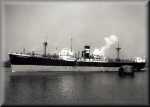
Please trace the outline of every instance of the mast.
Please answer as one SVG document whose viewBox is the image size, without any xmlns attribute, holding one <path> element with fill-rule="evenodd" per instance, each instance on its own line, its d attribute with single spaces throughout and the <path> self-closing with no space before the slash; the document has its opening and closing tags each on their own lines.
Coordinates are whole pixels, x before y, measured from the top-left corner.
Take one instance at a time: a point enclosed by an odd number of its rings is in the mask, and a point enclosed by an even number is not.
<svg viewBox="0 0 150 107">
<path fill-rule="evenodd" d="M 121 48 L 119 46 L 119 42 L 118 40 L 118 45 L 116 49 L 117 53 L 117 57 L 116 60 L 119 61 L 120 61 L 120 52 Z"/>
<path fill-rule="evenodd" d="M 23 54 L 25 54 L 25 48 L 23 48 Z"/>
<path fill-rule="evenodd" d="M 48 44 L 47 41 L 45 41 L 43 42 L 44 48 L 43 56 L 46 56 L 47 52 L 46 54 L 47 44 Z"/>
<path fill-rule="evenodd" d="M 72 38 L 71 36 L 70 43 L 70 47 L 72 53 Z"/>
</svg>

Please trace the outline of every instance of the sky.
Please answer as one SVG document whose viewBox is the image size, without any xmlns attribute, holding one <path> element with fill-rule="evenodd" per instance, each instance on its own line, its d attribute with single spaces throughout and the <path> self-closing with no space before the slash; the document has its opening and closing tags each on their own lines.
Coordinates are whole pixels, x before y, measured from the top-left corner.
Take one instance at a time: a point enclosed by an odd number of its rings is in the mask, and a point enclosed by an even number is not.
<svg viewBox="0 0 150 107">
<path fill-rule="evenodd" d="M 5 4 L 5 55 L 6 60 L 8 57 L 7 53 L 12 52 L 20 52 L 24 48 L 28 51 L 34 51 L 38 53 L 43 53 L 43 41 L 47 39 L 48 45 L 48 52 L 51 53 L 55 52 L 57 47 L 57 52 L 64 48 L 70 48 L 70 38 L 72 38 L 72 46 L 74 51 L 79 51 L 83 50 L 83 45 L 90 45 L 92 50 L 96 48 L 101 48 L 106 44 L 104 38 L 112 35 L 116 35 L 119 41 L 120 47 L 122 48 L 121 53 L 122 57 L 133 57 L 137 56 L 141 57 L 146 56 L 147 50 L 147 8 L 145 3 L 141 2 L 106 2 L 98 1 L 92 2 L 88 1 L 84 2 L 54 2 L 41 3 L 16 3 L 10 4 L 12 3 Z M 118 45 L 114 44 L 107 50 L 106 55 L 111 57 L 115 57 L 116 55 L 115 47 Z"/>
</svg>

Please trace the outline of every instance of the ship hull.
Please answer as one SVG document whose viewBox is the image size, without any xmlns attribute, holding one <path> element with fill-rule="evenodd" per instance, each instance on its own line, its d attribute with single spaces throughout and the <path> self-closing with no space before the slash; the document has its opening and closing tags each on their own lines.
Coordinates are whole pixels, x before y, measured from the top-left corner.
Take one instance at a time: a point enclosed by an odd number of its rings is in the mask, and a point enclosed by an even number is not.
<svg viewBox="0 0 150 107">
<path fill-rule="evenodd" d="M 123 66 L 124 65 L 128 65 L 133 66 L 140 69 L 145 67 L 145 63 L 121 62 L 94 62 L 76 61 L 68 61 L 60 59 L 55 59 L 46 57 L 28 56 L 13 54 L 9 54 L 12 70 L 13 72 L 18 71 L 111 71 L 117 71 L 119 67 Z"/>
</svg>

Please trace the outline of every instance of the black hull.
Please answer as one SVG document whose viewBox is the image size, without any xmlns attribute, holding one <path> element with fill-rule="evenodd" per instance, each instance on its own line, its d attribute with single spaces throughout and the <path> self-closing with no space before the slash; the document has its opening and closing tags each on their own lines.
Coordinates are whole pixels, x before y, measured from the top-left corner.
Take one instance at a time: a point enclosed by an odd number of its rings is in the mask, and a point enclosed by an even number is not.
<svg viewBox="0 0 150 107">
<path fill-rule="evenodd" d="M 60 59 L 56 59 L 45 57 L 30 56 L 26 56 L 11 54 L 9 54 L 11 64 L 14 65 L 37 65 L 52 66 L 79 66 L 83 67 L 81 66 L 85 67 L 83 66 L 94 67 L 120 67 L 125 65 L 129 65 L 135 67 L 133 68 L 141 69 L 145 67 L 145 62 L 139 62 L 141 63 L 137 62 L 139 63 L 135 62 L 91 62 L 75 61 L 68 61 Z"/>
</svg>

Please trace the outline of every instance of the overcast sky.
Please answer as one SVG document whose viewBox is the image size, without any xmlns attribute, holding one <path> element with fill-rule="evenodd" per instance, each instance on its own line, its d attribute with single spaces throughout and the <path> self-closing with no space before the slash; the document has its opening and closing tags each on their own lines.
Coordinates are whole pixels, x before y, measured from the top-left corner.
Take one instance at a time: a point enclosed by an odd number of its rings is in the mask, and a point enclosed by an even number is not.
<svg viewBox="0 0 150 107">
<path fill-rule="evenodd" d="M 145 56 L 147 48 L 147 8 L 145 3 L 131 2 L 126 3 L 120 2 L 49 2 L 45 3 L 31 3 L 23 4 L 25 3 L 17 4 L 5 4 L 5 40 L 6 58 L 8 52 L 22 51 L 23 47 L 24 48 L 29 51 L 34 51 L 42 53 L 43 47 L 42 43 L 46 38 L 48 42 L 48 48 L 49 54 L 57 48 L 59 50 L 63 48 L 70 48 L 70 37 L 72 37 L 73 43 L 73 48 L 75 51 L 82 50 L 84 45 L 87 44 L 91 45 L 92 49 L 96 48 L 100 48 L 105 44 L 104 37 L 107 37 L 111 35 L 116 35 L 119 39 L 120 45 L 122 48 L 122 55 L 130 57 L 135 56 Z M 115 54 L 114 45 L 107 52 L 108 55 L 114 56 Z"/>
</svg>

